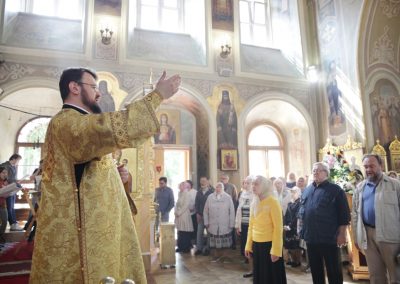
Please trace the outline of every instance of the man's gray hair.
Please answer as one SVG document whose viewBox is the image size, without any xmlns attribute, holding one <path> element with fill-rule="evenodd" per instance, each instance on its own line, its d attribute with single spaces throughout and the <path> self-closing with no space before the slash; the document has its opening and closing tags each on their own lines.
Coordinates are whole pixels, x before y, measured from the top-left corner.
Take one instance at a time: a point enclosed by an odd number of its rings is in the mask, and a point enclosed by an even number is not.
<svg viewBox="0 0 400 284">
<path fill-rule="evenodd" d="M 328 164 L 323 162 L 317 162 L 313 164 L 313 168 L 316 167 L 320 169 L 321 169 L 326 172 L 328 177 L 330 176 L 330 170 Z"/>
</svg>

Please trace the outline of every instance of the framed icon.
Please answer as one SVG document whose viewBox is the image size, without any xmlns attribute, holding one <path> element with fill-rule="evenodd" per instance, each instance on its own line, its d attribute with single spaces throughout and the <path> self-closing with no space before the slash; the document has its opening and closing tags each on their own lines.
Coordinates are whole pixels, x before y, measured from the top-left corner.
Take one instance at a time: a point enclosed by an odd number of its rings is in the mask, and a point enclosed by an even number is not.
<svg viewBox="0 0 400 284">
<path fill-rule="evenodd" d="M 237 170 L 238 168 L 238 157 L 237 150 L 235 149 L 222 149 L 221 152 L 221 170 Z"/>
</svg>

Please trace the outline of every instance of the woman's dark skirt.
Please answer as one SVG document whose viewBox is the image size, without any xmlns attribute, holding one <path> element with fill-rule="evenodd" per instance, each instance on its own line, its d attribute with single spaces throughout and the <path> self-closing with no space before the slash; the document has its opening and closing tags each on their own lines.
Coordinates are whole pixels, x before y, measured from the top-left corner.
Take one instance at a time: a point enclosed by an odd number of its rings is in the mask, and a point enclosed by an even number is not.
<svg viewBox="0 0 400 284">
<path fill-rule="evenodd" d="M 262 284 L 266 283 L 271 284 L 285 284 L 287 283 L 285 271 L 284 262 L 281 256 L 278 261 L 272 263 L 270 253 L 272 242 L 253 242 L 253 284 Z"/>
</svg>

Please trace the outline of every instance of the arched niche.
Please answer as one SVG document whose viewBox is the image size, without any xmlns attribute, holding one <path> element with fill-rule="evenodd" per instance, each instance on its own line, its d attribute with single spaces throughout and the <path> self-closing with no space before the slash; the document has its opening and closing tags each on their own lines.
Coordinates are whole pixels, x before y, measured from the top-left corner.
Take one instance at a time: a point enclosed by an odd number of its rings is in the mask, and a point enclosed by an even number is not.
<svg viewBox="0 0 400 284">
<path fill-rule="evenodd" d="M 309 114 L 303 106 L 291 96 L 282 93 L 274 92 L 260 94 L 248 102 L 239 118 L 239 137 L 243 137 L 239 142 L 240 160 L 241 166 L 241 177 L 248 175 L 248 160 L 247 141 L 249 133 L 255 126 L 263 124 L 271 125 L 279 130 L 282 136 L 284 145 L 285 168 L 286 172 L 293 171 L 298 175 L 305 175 L 310 173 L 311 165 L 316 160 L 315 135 L 314 125 Z"/>
<path fill-rule="evenodd" d="M 128 97 L 128 93 L 122 89 L 120 87 L 118 79 L 110 72 L 99 71 L 97 74 L 98 78 L 99 90 L 102 94 L 102 98 L 100 102 L 103 100 L 107 100 L 107 103 L 109 103 L 111 98 L 114 105 L 114 110 L 119 110 L 123 108 L 122 102 Z M 110 106 L 107 110 L 112 111 Z"/>
<path fill-rule="evenodd" d="M 159 113 L 165 110 L 179 110 L 188 113 L 195 118 L 196 123 L 195 128 L 195 144 L 192 158 L 193 166 L 191 175 L 195 183 L 202 174 L 210 177 L 212 181 L 216 181 L 217 177 L 217 161 L 216 156 L 217 154 L 216 143 L 217 145 L 216 136 L 211 134 L 216 132 L 216 126 L 215 117 L 207 102 L 200 92 L 189 85 L 183 83 L 180 88 L 177 94 L 162 103 L 159 109 Z M 137 90 L 129 93 L 122 103 L 123 106 L 133 101 L 141 98 L 143 93 L 142 90 Z M 154 181 L 156 181 L 156 175 L 154 172 Z"/>
<path fill-rule="evenodd" d="M 34 118 L 40 116 L 53 116 L 61 109 L 62 101 L 58 90 L 54 88 L 43 86 L 46 84 L 35 84 L 35 82 L 29 80 L 25 81 L 20 82 L 3 87 L 6 91 L 0 99 L 1 110 L 0 113 L 0 127 L 2 130 L 2 146 L 0 150 L 0 158 L 3 160 L 16 150 L 15 147 L 16 138 L 18 131 L 25 123 Z M 42 87 L 33 87 L 31 86 L 42 85 Z"/>
</svg>

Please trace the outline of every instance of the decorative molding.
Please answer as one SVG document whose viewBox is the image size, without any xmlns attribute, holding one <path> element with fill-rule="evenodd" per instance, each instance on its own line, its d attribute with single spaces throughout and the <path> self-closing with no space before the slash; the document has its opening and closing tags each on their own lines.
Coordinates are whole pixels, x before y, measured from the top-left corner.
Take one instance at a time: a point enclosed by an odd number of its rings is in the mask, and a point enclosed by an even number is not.
<svg viewBox="0 0 400 284">
<path fill-rule="evenodd" d="M 194 87 L 205 97 L 211 96 L 213 91 L 214 85 L 217 83 L 214 81 L 206 80 L 190 79 L 186 79 L 185 77 L 184 82 Z"/>
<path fill-rule="evenodd" d="M 49 68 L 45 68 L 44 71 L 48 76 L 52 77 L 57 78 L 57 79 L 61 77 L 62 71 L 63 73 L 64 68 L 54 67 L 47 67 Z"/>
<path fill-rule="evenodd" d="M 246 100 L 251 97 L 255 95 L 260 93 L 269 91 L 272 88 L 260 86 L 255 85 L 241 84 L 237 84 L 236 87 L 241 98 L 245 99 Z"/>
<path fill-rule="evenodd" d="M 400 0 L 380 0 L 380 6 L 382 9 L 382 13 L 388 17 L 389 18 L 396 17 L 400 15 Z"/>
<path fill-rule="evenodd" d="M 31 66 L 23 64 L 11 64 L 5 63 L 1 65 L 0 70 L 0 83 L 4 83 L 11 80 L 15 80 L 20 79 L 27 75 L 32 75 L 35 71 L 35 69 Z"/>
<path fill-rule="evenodd" d="M 282 88 L 272 87 L 268 87 L 253 85 L 241 84 L 237 84 L 236 87 L 241 98 L 247 100 L 252 97 L 258 94 L 268 92 L 277 92 L 284 93 L 291 96 L 302 103 L 306 107 L 307 111 L 311 112 L 311 98 L 307 90 L 299 89 Z"/>
<path fill-rule="evenodd" d="M 388 33 L 390 29 L 387 25 L 384 28 L 384 32 L 374 43 L 374 47 L 371 56 L 371 61 L 376 61 L 394 66 L 396 65 L 395 62 L 394 45 L 392 40 L 388 34 Z"/>
<path fill-rule="evenodd" d="M 148 81 L 148 75 L 144 75 L 131 73 L 119 72 L 112 72 L 118 79 L 122 87 L 127 90 L 135 88 L 142 88 L 143 84 L 143 83 Z"/>
<path fill-rule="evenodd" d="M 114 36 L 111 40 L 111 44 L 107 45 L 103 44 L 100 36 L 96 39 L 95 50 L 95 57 L 96 59 L 113 60 L 117 60 L 117 48 L 116 39 Z"/>
</svg>

